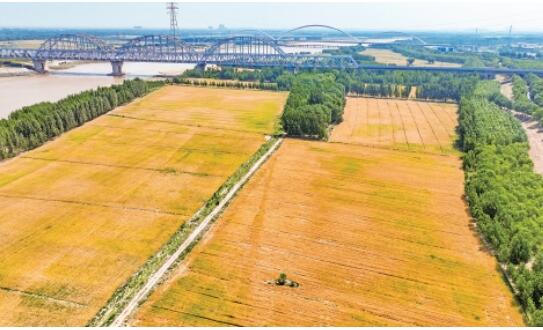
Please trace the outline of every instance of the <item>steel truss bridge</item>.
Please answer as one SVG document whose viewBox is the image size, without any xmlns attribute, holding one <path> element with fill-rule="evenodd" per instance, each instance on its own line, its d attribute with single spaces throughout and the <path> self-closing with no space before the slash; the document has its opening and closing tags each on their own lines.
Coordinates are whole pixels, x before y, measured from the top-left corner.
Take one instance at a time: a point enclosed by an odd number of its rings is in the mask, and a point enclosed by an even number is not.
<svg viewBox="0 0 543 330">
<path fill-rule="evenodd" d="M 123 75 L 122 68 L 124 62 L 154 62 L 189 63 L 204 67 L 209 64 L 221 66 L 230 66 L 255 68 L 264 67 L 281 67 L 289 69 L 325 69 L 329 68 L 342 69 L 389 70 L 414 70 L 494 74 L 498 73 L 511 74 L 515 73 L 519 74 L 534 73 L 543 77 L 543 70 L 494 68 L 449 68 L 375 65 L 359 65 L 351 56 L 319 54 L 320 55 L 286 53 L 281 47 L 288 47 L 288 40 L 295 38 L 293 32 L 309 28 L 322 28 L 342 33 L 344 38 L 355 44 L 360 44 L 364 38 L 357 38 L 346 32 L 328 25 L 315 24 L 302 26 L 285 32 L 276 37 L 259 30 L 243 30 L 240 35 L 224 37 L 213 41 L 208 46 L 193 46 L 187 42 L 169 35 L 148 35 L 129 40 L 119 47 L 114 47 L 103 40 L 89 35 L 75 34 L 65 34 L 53 37 L 45 41 L 38 49 L 0 48 L 0 59 L 16 59 L 31 60 L 36 71 L 41 73 L 46 72 L 46 61 L 56 60 L 67 61 L 110 61 L 112 68 L 112 75 Z M 385 32 L 392 34 L 400 34 L 427 45 L 424 41 L 417 37 L 399 32 Z"/>
<path fill-rule="evenodd" d="M 0 59 L 24 59 L 32 61 L 35 70 L 42 73 L 46 71 L 46 61 L 56 60 L 71 61 L 109 61 L 112 66 L 112 75 L 123 75 L 122 66 L 124 62 L 151 62 L 192 63 L 202 67 L 209 64 L 224 66 L 252 67 L 253 68 L 274 66 L 293 69 L 320 68 L 335 68 L 339 69 L 358 68 L 358 63 L 349 55 L 303 54 L 285 53 L 281 47 L 281 40 L 255 30 L 253 33 L 223 38 L 206 48 L 197 48 L 171 35 L 147 35 L 130 40 L 120 47 L 114 47 L 100 39 L 89 35 L 77 34 L 65 34 L 53 37 L 45 41 L 38 49 L 0 48 Z M 342 31 L 331 27 L 314 25 L 297 28 L 292 31 L 315 26 L 330 28 L 336 31 Z M 354 38 L 346 33 L 349 37 Z"/>
</svg>

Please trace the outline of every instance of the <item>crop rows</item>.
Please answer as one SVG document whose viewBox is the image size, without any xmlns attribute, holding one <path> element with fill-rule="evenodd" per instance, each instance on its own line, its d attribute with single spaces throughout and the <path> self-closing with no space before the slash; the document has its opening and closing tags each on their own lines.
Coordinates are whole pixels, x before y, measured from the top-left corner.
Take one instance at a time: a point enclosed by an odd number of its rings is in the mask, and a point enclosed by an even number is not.
<svg viewBox="0 0 543 330">
<path fill-rule="evenodd" d="M 452 151 L 450 141 L 454 135 L 455 120 L 455 106 L 448 104 L 380 99 L 364 98 L 349 98 L 345 110 L 345 121 L 333 129 L 330 141 L 335 142 L 354 143 L 392 148 L 404 150 L 422 150 L 430 152 L 450 153 Z"/>
<path fill-rule="evenodd" d="M 463 200 L 463 175 L 458 154 L 442 155 L 452 146 L 456 121 L 454 115 L 455 107 L 403 101 L 364 99 L 349 99 L 344 120 L 332 133 L 333 143 L 288 139 L 250 181 L 226 210 L 206 239 L 201 242 L 168 280 L 156 290 L 133 317 L 131 324 L 140 326 L 293 326 L 462 325 L 517 325 L 522 323 L 521 315 L 513 303 L 512 295 L 496 270 L 496 263 L 470 228 L 471 220 Z M 281 272 L 300 284 L 296 289 L 271 284 Z M 402 119 L 406 129 L 400 129 Z"/>
<path fill-rule="evenodd" d="M 266 92 L 221 90 L 170 86 L 88 123 L 37 149 L 0 164 L 0 225 L 4 229 L 0 241 L 0 325 L 85 325 L 123 283 L 175 233 L 178 228 L 198 210 L 236 169 L 252 155 L 265 141 L 264 135 L 271 133 L 285 99 L 285 94 Z"/>
</svg>

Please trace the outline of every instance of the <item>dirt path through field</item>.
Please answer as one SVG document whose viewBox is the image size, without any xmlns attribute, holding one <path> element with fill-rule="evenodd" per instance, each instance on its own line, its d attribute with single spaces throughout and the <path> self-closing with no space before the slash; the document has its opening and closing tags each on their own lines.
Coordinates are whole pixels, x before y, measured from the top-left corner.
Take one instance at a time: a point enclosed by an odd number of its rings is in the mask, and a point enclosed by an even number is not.
<svg viewBox="0 0 543 330">
<path fill-rule="evenodd" d="M 228 193 L 203 221 L 197 227 L 181 245 L 162 265 L 147 281 L 145 285 L 137 292 L 128 304 L 112 323 L 111 326 L 116 327 L 122 326 L 128 317 L 131 315 L 144 299 L 164 276 L 176 261 L 195 241 L 199 239 L 206 230 L 213 219 L 221 212 L 247 180 L 251 177 L 270 155 L 275 151 L 282 141 L 282 139 L 278 139 L 273 145 L 249 170 L 230 190 Z"/>
</svg>

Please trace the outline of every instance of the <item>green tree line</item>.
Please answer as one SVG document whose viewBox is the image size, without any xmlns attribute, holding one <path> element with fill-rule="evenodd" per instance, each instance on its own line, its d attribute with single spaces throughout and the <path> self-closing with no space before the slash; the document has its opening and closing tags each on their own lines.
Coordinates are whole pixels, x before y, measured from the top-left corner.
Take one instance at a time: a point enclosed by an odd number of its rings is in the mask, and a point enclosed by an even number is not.
<svg viewBox="0 0 543 330">
<path fill-rule="evenodd" d="M 351 70 L 349 71 L 334 71 L 338 81 L 344 85 L 347 93 L 352 93 L 386 97 L 407 97 L 412 86 L 416 86 L 416 98 L 423 99 L 444 101 L 448 100 L 455 101 L 459 101 L 461 95 L 473 87 L 481 77 L 477 75 L 469 74 L 442 73 L 418 71 L 396 71 L 362 70 Z"/>
<path fill-rule="evenodd" d="M 515 110 L 528 114 L 534 114 L 541 111 L 540 107 L 529 99 L 529 89 L 528 85 L 524 79 L 518 75 L 514 75 L 512 80 L 513 88 L 512 86 L 514 103 L 513 106 Z"/>
<path fill-rule="evenodd" d="M 257 81 L 248 81 L 228 80 L 212 79 L 206 80 L 206 78 L 188 78 L 176 77 L 171 81 L 175 84 L 180 84 L 196 86 L 209 87 L 231 88 L 240 89 L 250 89 L 273 90 L 278 90 L 278 86 L 277 83 Z"/>
<path fill-rule="evenodd" d="M 44 102 L 25 107 L 11 113 L 7 119 L 0 120 L 0 160 L 12 157 L 20 153 L 37 147 L 48 141 L 109 111 L 120 105 L 127 103 L 136 98 L 144 95 L 150 90 L 161 85 L 159 81 L 146 82 L 139 79 L 123 81 L 123 84 L 100 88 L 69 96 L 57 102 Z"/>
<path fill-rule="evenodd" d="M 467 199 L 472 216 L 477 220 L 478 228 L 497 253 L 498 260 L 506 266 L 506 270 L 512 278 L 518 293 L 519 300 L 527 314 L 532 325 L 543 326 L 543 254 L 541 249 L 543 241 L 543 177 L 535 173 L 528 152 L 529 148 L 526 136 L 519 122 L 508 112 L 504 111 L 492 101 L 492 96 L 499 87 L 495 81 L 486 81 L 479 84 L 461 99 L 459 114 L 459 142 L 464 151 L 465 186 Z"/>
<path fill-rule="evenodd" d="M 534 74 L 530 73 L 526 78 L 528 84 L 531 97 L 534 103 L 541 107 L 543 107 L 543 79 Z"/>
<path fill-rule="evenodd" d="M 299 73 L 331 73 L 336 77 L 336 81 L 344 85 L 346 93 L 384 97 L 407 97 L 412 87 L 417 87 L 416 97 L 422 99 L 459 101 L 461 95 L 474 86 L 478 80 L 485 77 L 480 75 L 460 73 L 447 73 L 416 71 L 396 71 L 353 69 L 349 70 L 303 70 Z M 235 68 L 214 68 L 205 70 L 199 69 L 187 70 L 176 80 L 180 82 L 185 78 L 205 78 L 227 80 L 237 80 L 245 82 L 264 83 L 277 83 L 277 90 L 290 90 L 297 73 L 279 68 L 270 68 L 250 70 L 239 70 Z M 350 51 L 357 47 L 346 47 Z"/>
<path fill-rule="evenodd" d="M 228 80 L 237 80 L 246 82 L 250 81 L 255 82 L 272 83 L 276 82 L 277 78 L 284 73 L 284 69 L 277 67 L 273 68 L 253 69 L 255 70 L 233 68 L 231 67 L 224 67 L 220 68 L 209 68 L 205 69 L 197 68 L 184 71 L 182 75 L 178 78 L 202 78 Z"/>
</svg>

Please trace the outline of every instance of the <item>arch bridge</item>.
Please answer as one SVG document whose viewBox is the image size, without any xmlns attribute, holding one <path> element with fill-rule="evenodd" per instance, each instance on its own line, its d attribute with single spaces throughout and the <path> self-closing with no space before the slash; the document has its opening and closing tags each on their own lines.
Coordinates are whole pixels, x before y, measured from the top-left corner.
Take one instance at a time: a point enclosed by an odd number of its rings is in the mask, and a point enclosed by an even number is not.
<svg viewBox="0 0 543 330">
<path fill-rule="evenodd" d="M 125 61 L 151 62 L 191 63 L 201 66 L 212 64 L 223 66 L 258 67 L 277 66 L 288 68 L 355 68 L 359 66 L 352 57 L 323 54 L 316 55 L 306 54 L 292 54 L 284 52 L 278 40 L 265 33 L 252 33 L 228 37 L 220 39 L 206 49 L 196 49 L 176 37 L 169 35 L 148 35 L 129 40 L 123 45 L 116 48 L 111 46 L 101 39 L 88 35 L 80 34 L 64 34 L 48 39 L 37 49 L 0 48 L 0 58 L 32 60 L 35 70 L 39 72 L 46 72 L 46 61 L 54 60 L 75 61 L 109 61 L 112 66 L 112 75 L 122 75 L 122 66 Z M 287 32 L 307 28 L 312 26 L 305 26 Z"/>
<path fill-rule="evenodd" d="M 356 43 L 357 44 L 359 44 L 363 41 L 358 38 L 357 38 L 346 31 L 340 29 L 329 25 L 317 24 L 308 24 L 310 25 L 306 25 L 300 26 L 295 28 L 284 32 L 279 35 L 277 39 L 279 41 L 283 41 L 288 38 L 289 34 L 291 36 L 297 31 L 311 29 L 316 28 L 320 28 L 331 31 L 338 32 L 343 35 L 348 39 Z"/>
</svg>

